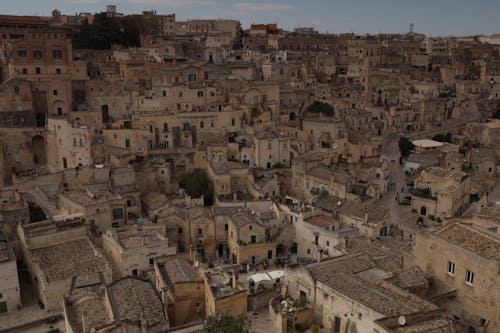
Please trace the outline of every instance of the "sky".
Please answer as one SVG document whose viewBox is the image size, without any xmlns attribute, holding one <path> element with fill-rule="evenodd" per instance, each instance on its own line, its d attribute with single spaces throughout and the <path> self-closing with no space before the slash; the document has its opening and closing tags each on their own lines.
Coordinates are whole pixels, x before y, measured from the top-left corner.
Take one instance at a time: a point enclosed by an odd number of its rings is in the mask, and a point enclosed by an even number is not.
<svg viewBox="0 0 500 333">
<path fill-rule="evenodd" d="M 178 21 L 199 18 L 228 18 L 240 20 L 245 28 L 254 23 L 278 23 L 279 27 L 289 30 L 299 26 L 316 28 L 320 32 L 340 33 L 353 32 L 358 34 L 395 33 L 404 33 L 409 31 L 409 24 L 414 22 L 414 31 L 428 35 L 458 35 L 493 34 L 500 33 L 500 0 L 259 0 L 255 1 L 247 0 L 114 0 L 110 1 L 94 0 L 0 0 L 0 14 L 29 15 L 37 15 L 48 16 L 55 7 L 65 14 L 71 14 L 83 12 L 102 12 L 108 4 L 117 5 L 118 11 L 126 14 L 139 13 L 145 10 L 155 9 L 158 14 L 175 13 Z"/>
</svg>

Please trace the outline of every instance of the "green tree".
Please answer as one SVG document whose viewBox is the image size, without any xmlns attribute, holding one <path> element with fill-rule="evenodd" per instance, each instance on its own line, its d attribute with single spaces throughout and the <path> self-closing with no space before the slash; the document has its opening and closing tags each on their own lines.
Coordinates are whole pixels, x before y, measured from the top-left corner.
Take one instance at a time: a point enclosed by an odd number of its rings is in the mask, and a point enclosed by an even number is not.
<svg viewBox="0 0 500 333">
<path fill-rule="evenodd" d="M 73 39 L 73 47 L 76 49 L 110 49 L 113 44 L 121 45 L 125 47 L 135 47 L 140 46 L 140 37 L 141 33 L 145 32 L 147 28 L 143 20 L 140 16 L 128 16 L 112 18 L 108 17 L 105 14 L 101 13 L 95 15 L 93 24 L 88 24 L 83 26 L 78 33 L 76 33 Z"/>
<path fill-rule="evenodd" d="M 202 194 L 204 197 L 204 205 L 211 205 L 213 202 L 213 193 L 214 191 L 213 184 L 205 170 L 201 169 L 196 169 L 190 173 L 183 175 L 180 181 L 179 186 L 185 189 L 186 193 L 192 197 L 200 197 Z"/>
<path fill-rule="evenodd" d="M 451 133 L 447 133 L 446 135 L 442 134 L 437 134 L 432 137 L 432 140 L 440 142 L 446 142 L 451 143 L 451 137 L 452 137 Z"/>
<path fill-rule="evenodd" d="M 308 112 L 315 113 L 321 113 L 325 115 L 325 116 L 332 117 L 334 116 L 334 109 L 332 105 L 320 101 L 316 101 L 310 105 L 307 109 Z"/>
<path fill-rule="evenodd" d="M 235 316 L 228 314 L 216 314 L 218 315 L 209 316 L 206 320 L 204 327 L 204 333 L 250 333 L 252 332 L 250 320 L 244 316 Z"/>
<path fill-rule="evenodd" d="M 411 141 L 407 138 L 405 137 L 401 137 L 399 140 L 398 144 L 402 157 L 408 157 L 412 151 L 415 147 Z"/>
</svg>

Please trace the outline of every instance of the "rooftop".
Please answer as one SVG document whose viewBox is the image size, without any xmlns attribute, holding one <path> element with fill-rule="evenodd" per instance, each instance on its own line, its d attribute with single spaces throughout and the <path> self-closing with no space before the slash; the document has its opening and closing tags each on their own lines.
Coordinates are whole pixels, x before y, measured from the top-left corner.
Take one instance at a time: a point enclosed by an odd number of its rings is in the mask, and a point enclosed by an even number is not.
<svg viewBox="0 0 500 333">
<path fill-rule="evenodd" d="M 357 202 L 351 201 L 347 201 L 340 207 L 339 212 L 345 215 L 349 215 L 357 217 L 363 219 L 367 218 L 367 223 L 377 223 L 381 221 L 387 217 L 389 213 L 389 209 L 385 208 L 381 205 L 377 205 L 375 201 Z"/>
<path fill-rule="evenodd" d="M 398 316 L 393 316 L 377 319 L 375 322 L 386 330 L 393 333 L 418 333 L 422 332 L 431 333 L 452 333 L 456 331 L 448 319 L 444 317 L 444 314 L 442 310 L 434 310 L 421 313 L 406 315 L 404 318 L 405 324 L 401 325 L 400 321 L 403 320 Z"/>
<path fill-rule="evenodd" d="M 333 179 L 335 182 L 343 184 L 347 184 L 349 182 L 350 176 L 340 171 L 331 169 L 329 168 L 320 166 L 320 167 L 313 168 L 307 171 L 306 174 L 315 177 L 322 179 Z"/>
<path fill-rule="evenodd" d="M 210 165 L 214 172 L 218 174 L 221 174 L 228 173 L 232 170 L 243 169 L 249 169 L 246 165 L 239 163 L 231 161 L 222 161 L 224 162 L 216 163 L 211 163 Z"/>
<path fill-rule="evenodd" d="M 445 239 L 461 247 L 476 253 L 481 256 L 493 260 L 500 260 L 500 237 L 498 233 L 487 230 L 476 225 L 456 221 L 458 222 L 453 222 L 444 227 L 435 234 L 439 237 Z"/>
<path fill-rule="evenodd" d="M 219 299 L 232 296 L 245 291 L 238 288 L 233 288 L 231 278 L 222 272 L 213 270 L 205 273 L 206 278 L 212 294 L 215 299 Z"/>
<path fill-rule="evenodd" d="M 172 290 L 174 290 L 174 284 L 178 283 L 197 282 L 204 281 L 196 272 L 192 266 L 188 261 L 178 258 L 159 264 L 160 272 L 163 278 Z"/>
<path fill-rule="evenodd" d="M 116 239 L 124 249 L 130 249 L 157 244 L 163 242 L 167 242 L 167 240 L 164 236 L 164 229 L 160 228 L 136 227 L 127 227 L 116 229 Z"/>
<path fill-rule="evenodd" d="M 231 216 L 231 220 L 238 229 L 249 223 L 255 223 L 260 225 L 261 221 L 257 218 L 257 216 L 245 208 L 241 208 L 243 209 L 237 211 L 236 213 Z"/>
<path fill-rule="evenodd" d="M 145 322 L 149 326 L 161 323 L 167 320 L 160 297 L 151 283 L 151 282 L 142 280 L 135 278 L 128 277 L 114 282 L 108 286 L 108 292 L 115 315 L 118 320 L 141 321 Z"/>
<path fill-rule="evenodd" d="M 435 141 L 430 139 L 419 139 L 421 140 L 416 140 L 412 141 L 413 145 L 417 146 L 415 147 L 426 148 L 433 148 L 440 147 L 444 145 L 442 142 Z"/>
<path fill-rule="evenodd" d="M 420 311 L 437 309 L 437 307 L 430 303 L 414 295 L 386 282 L 381 279 L 369 279 L 369 275 L 365 280 L 359 273 L 370 270 L 375 267 L 374 262 L 366 254 L 355 254 L 335 258 L 316 264 L 309 265 L 307 269 L 310 272 L 314 279 L 328 286 L 346 296 L 384 315 L 389 315 L 413 313 Z"/>
<path fill-rule="evenodd" d="M 304 219 L 304 222 L 317 226 L 322 228 L 331 226 L 334 222 L 332 218 L 328 216 L 320 214 L 321 215 L 315 215 Z"/>
<path fill-rule="evenodd" d="M 85 275 L 103 271 L 109 267 L 107 262 L 90 243 L 91 242 L 86 238 L 64 242 L 59 244 L 40 248 L 32 250 L 34 260 L 38 263 L 46 278 L 49 282 L 53 281 L 64 280 L 76 276 Z"/>
</svg>

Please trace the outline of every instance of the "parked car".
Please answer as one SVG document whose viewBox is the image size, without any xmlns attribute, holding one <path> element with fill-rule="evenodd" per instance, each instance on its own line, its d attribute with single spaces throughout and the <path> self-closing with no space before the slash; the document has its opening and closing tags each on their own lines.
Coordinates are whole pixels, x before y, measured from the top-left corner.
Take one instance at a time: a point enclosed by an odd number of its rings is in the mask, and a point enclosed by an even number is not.
<svg viewBox="0 0 500 333">
<path fill-rule="evenodd" d="M 408 198 L 404 198 L 398 202 L 400 203 L 398 204 L 403 205 L 411 205 L 411 200 L 407 199 Z"/>
</svg>

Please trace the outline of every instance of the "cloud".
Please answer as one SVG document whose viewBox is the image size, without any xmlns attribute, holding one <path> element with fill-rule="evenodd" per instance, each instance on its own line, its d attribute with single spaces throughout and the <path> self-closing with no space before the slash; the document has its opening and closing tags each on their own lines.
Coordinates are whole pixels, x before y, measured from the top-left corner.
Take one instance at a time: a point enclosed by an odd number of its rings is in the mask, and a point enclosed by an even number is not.
<svg viewBox="0 0 500 333">
<path fill-rule="evenodd" d="M 265 3 L 243 2 L 232 4 L 232 8 L 237 11 L 286 11 L 295 10 L 296 8 L 293 4 L 279 4 Z"/>
</svg>

